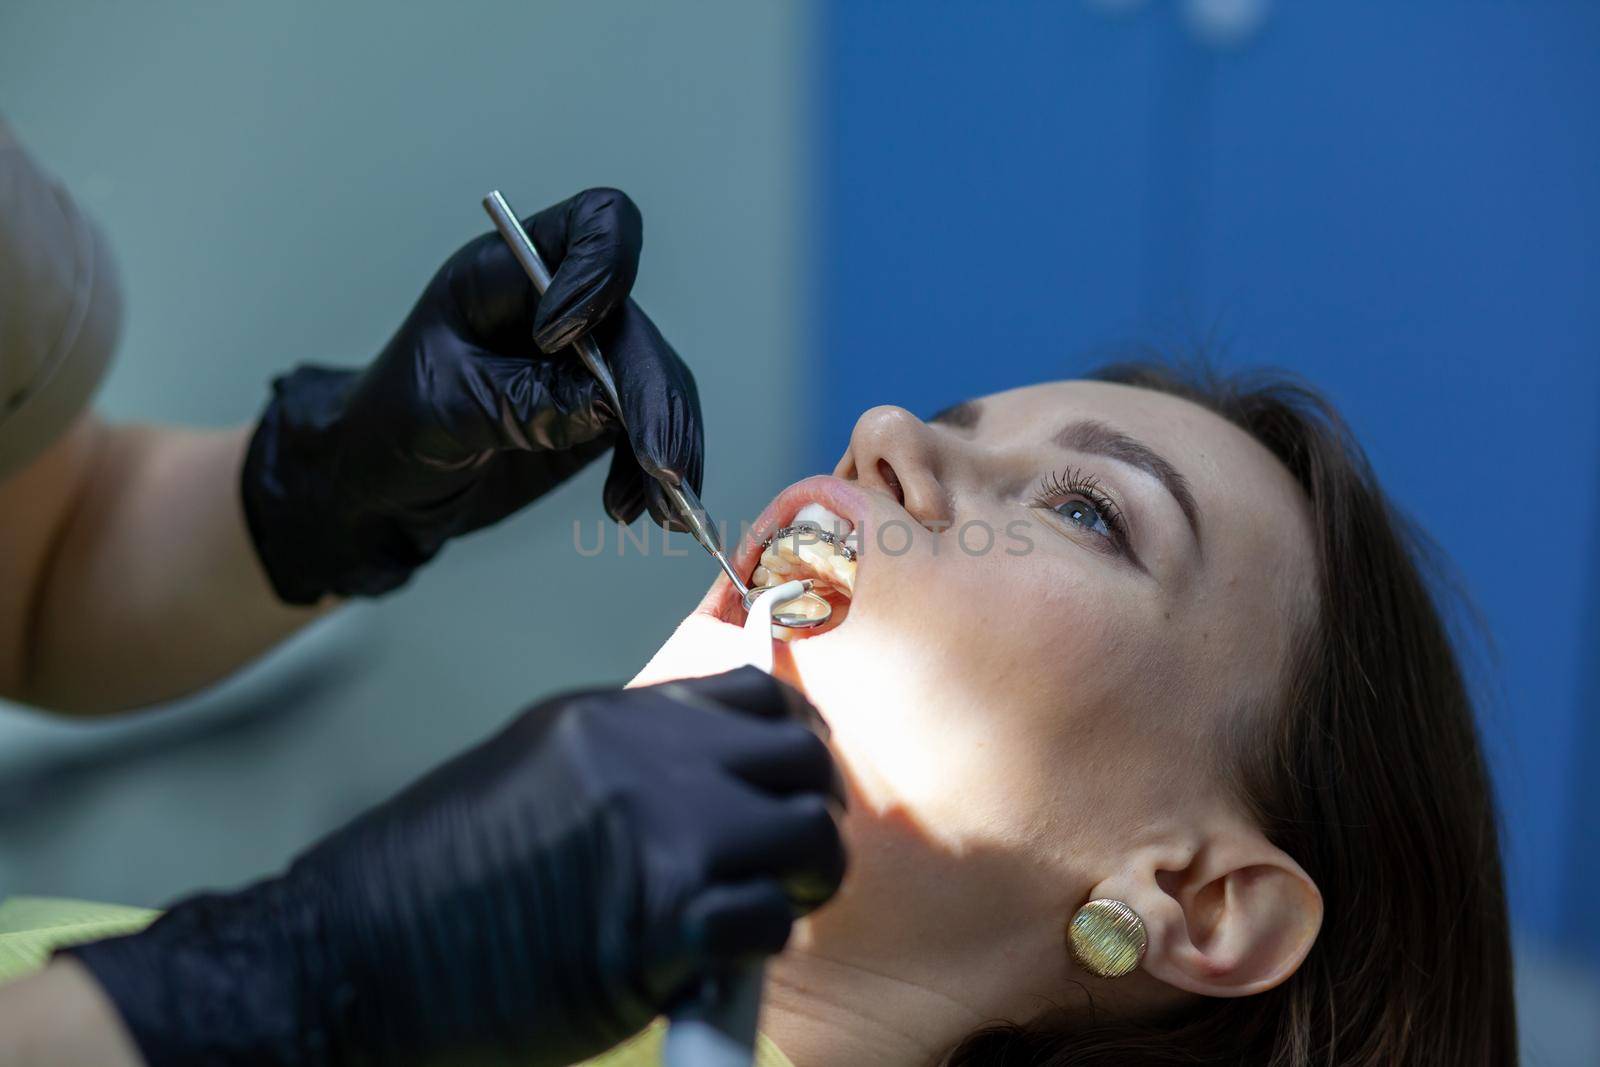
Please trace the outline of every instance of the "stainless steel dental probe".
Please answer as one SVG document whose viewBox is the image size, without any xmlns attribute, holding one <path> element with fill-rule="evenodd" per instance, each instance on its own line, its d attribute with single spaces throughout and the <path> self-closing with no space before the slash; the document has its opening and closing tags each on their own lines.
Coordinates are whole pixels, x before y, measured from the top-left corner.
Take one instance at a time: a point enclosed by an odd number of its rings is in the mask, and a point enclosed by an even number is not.
<svg viewBox="0 0 1600 1067">
<path fill-rule="evenodd" d="M 695 539 L 718 564 L 740 594 L 742 605 L 748 613 L 761 589 L 751 590 L 735 571 L 725 552 L 718 530 L 687 481 L 675 484 L 658 475 L 657 480 Z M 542 297 L 550 283 L 551 274 L 531 239 L 500 192 L 496 189 L 483 198 L 483 207 Z M 573 344 L 585 365 L 601 386 L 618 422 L 622 422 L 622 408 L 611 371 L 593 339 L 586 335 Z M 773 624 L 792 629 L 807 629 L 821 625 L 830 619 L 832 608 L 825 598 L 812 592 L 813 582 L 806 578 L 802 596 L 813 602 L 822 614 L 774 611 Z M 791 604 L 800 597 L 785 601 Z"/>
</svg>

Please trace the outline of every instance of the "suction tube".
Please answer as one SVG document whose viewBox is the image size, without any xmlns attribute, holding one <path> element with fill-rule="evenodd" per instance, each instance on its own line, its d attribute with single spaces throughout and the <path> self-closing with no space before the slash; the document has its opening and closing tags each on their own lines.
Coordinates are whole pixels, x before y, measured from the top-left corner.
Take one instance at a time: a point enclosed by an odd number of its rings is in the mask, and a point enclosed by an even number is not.
<svg viewBox="0 0 1600 1067">
<path fill-rule="evenodd" d="M 764 974 L 762 965 L 754 965 L 708 979 L 697 996 L 673 1013 L 664 1049 L 665 1067 L 752 1067 Z M 773 667 L 772 606 L 792 600 L 804 591 L 804 583 L 796 580 L 765 590 L 751 605 L 745 628 L 748 663 L 770 674 Z"/>
</svg>

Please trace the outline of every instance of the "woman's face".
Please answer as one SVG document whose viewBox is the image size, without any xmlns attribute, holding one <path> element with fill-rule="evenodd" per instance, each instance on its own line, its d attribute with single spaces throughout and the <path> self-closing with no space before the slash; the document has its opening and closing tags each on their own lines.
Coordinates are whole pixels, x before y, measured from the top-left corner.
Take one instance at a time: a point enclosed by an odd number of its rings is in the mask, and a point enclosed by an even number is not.
<svg viewBox="0 0 1600 1067">
<path fill-rule="evenodd" d="M 788 522 L 803 503 L 819 501 L 852 524 L 859 557 L 854 594 L 839 626 L 781 647 L 776 669 L 808 695 L 830 725 L 832 746 L 852 785 L 845 825 L 852 867 L 840 899 L 814 917 L 812 939 L 836 932 L 855 952 L 910 941 L 959 970 L 966 991 L 993 958 L 1026 959 L 1062 978 L 1061 924 L 1090 891 L 1151 850 L 1172 849 L 1176 864 L 1206 819 L 1237 811 L 1220 769 L 1217 740 L 1232 718 L 1280 691 L 1292 638 L 1313 605 L 1312 541 L 1303 496 L 1281 465 L 1246 433 L 1190 402 L 1133 387 L 1072 380 L 985 396 L 924 422 L 903 409 L 882 406 L 863 413 L 832 479 L 808 479 L 782 494 L 757 526 L 758 536 Z M 726 580 L 721 579 L 640 680 L 726 669 L 740 662 L 740 608 Z M 756 549 L 747 543 L 737 565 L 753 568 Z"/>
</svg>

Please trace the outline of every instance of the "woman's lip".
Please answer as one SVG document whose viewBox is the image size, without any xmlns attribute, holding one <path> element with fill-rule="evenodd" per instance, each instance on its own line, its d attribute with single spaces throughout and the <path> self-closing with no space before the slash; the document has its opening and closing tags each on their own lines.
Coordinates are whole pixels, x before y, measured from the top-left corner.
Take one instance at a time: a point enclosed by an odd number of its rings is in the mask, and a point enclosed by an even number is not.
<svg viewBox="0 0 1600 1067">
<path fill-rule="evenodd" d="M 783 527 L 790 524 L 801 509 L 808 504 L 817 503 L 850 523 L 855 530 L 864 530 L 868 523 L 871 506 L 866 492 L 856 485 L 829 475 L 815 475 L 801 480 L 784 489 L 763 511 L 738 548 L 733 560 L 737 574 L 746 575 L 754 568 L 766 540 Z"/>
<path fill-rule="evenodd" d="M 817 503 L 849 522 L 856 531 L 866 530 L 871 510 L 869 494 L 859 486 L 830 475 L 814 475 L 801 480 L 782 490 L 764 510 L 728 557 L 736 573 L 746 577 L 754 570 L 766 539 L 793 520 L 796 514 L 807 504 Z M 696 610 L 730 623 L 742 618 L 742 606 L 737 592 L 726 576 L 720 576 Z"/>
</svg>

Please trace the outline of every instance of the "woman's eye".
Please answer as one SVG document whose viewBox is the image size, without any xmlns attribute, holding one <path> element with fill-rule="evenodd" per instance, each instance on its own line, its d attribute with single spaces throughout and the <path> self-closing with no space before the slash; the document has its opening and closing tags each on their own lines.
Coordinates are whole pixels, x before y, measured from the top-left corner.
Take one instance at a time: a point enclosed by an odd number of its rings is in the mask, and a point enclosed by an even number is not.
<svg viewBox="0 0 1600 1067">
<path fill-rule="evenodd" d="M 1132 555 L 1126 529 L 1117 506 L 1101 489 L 1093 476 L 1071 468 L 1044 478 L 1033 500 L 1034 506 L 1054 513 L 1064 522 L 1080 528 L 1101 538 L 1105 548 Z"/>
<path fill-rule="evenodd" d="M 1075 499 L 1053 506 L 1053 510 L 1064 519 L 1108 539 L 1112 537 L 1112 531 L 1106 518 L 1094 504 L 1082 499 Z"/>
</svg>

